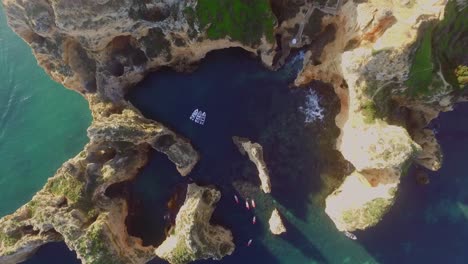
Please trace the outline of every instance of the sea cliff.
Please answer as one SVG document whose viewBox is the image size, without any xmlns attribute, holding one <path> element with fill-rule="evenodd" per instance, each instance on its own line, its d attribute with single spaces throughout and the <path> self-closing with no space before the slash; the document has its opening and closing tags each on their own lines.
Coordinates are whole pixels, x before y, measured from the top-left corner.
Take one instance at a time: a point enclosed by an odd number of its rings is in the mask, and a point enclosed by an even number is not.
<svg viewBox="0 0 468 264">
<path fill-rule="evenodd" d="M 124 223 L 128 206 L 123 199 L 106 197 L 105 192 L 110 185 L 133 179 L 146 162 L 150 147 L 166 154 L 182 176 L 187 175 L 199 160 L 197 152 L 189 141 L 156 121 L 147 119 L 124 98 L 125 94 L 148 73 L 165 66 L 181 71 L 191 71 L 209 51 L 232 47 L 239 47 L 257 56 L 267 68 L 276 69 L 282 65 L 293 48 L 302 48 L 306 53 L 304 67 L 295 80 L 295 85 L 304 86 L 315 80 L 330 83 L 341 100 L 341 112 L 336 118 L 336 125 L 342 130 L 335 146 L 355 169 L 326 200 L 326 211 L 339 230 L 364 229 L 378 223 L 395 199 L 401 177 L 413 161 L 431 170 L 441 168 L 442 156 L 433 132 L 424 127 L 442 111 L 449 111 L 454 104 L 466 98 L 467 70 L 468 59 L 462 45 L 453 44 L 467 42 L 466 4 L 462 1 L 386 1 L 380 0 L 358 1 L 339 1 L 337 6 L 326 6 L 320 1 L 312 3 L 291 0 L 227 1 L 192 0 L 188 1 L 120 1 L 108 0 L 90 1 L 40 0 L 34 1 L 2 0 L 11 28 L 30 45 L 39 64 L 56 81 L 82 94 L 89 102 L 93 120 L 88 132 L 90 141 L 82 152 L 65 163 L 32 200 L 12 214 L 0 219 L 0 263 L 17 263 L 31 255 L 44 243 L 63 240 L 84 263 L 145 263 L 159 252 L 128 234 Z M 231 247 L 218 255 L 219 248 L 205 248 L 201 257 L 213 256 L 217 258 L 232 252 Z M 228 234 L 225 229 L 216 230 L 223 234 Z M 243 7 L 234 10 L 231 5 Z M 297 28 L 303 30 L 297 35 Z"/>
</svg>

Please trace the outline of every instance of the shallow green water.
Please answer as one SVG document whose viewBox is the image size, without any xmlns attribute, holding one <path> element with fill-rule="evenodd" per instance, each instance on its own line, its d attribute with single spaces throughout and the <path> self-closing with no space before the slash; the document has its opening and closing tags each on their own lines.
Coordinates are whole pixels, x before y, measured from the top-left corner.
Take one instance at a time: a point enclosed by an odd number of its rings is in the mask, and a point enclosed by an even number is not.
<svg viewBox="0 0 468 264">
<path fill-rule="evenodd" d="M 53 175 L 63 162 L 72 157 L 81 150 L 87 140 L 86 129 L 90 125 L 91 118 L 87 103 L 82 96 L 52 81 L 38 65 L 27 44 L 11 31 L 7 24 L 3 9 L 0 4 L 0 217 L 13 212 L 17 208 L 29 200 L 44 184 L 47 178 Z"/>
</svg>

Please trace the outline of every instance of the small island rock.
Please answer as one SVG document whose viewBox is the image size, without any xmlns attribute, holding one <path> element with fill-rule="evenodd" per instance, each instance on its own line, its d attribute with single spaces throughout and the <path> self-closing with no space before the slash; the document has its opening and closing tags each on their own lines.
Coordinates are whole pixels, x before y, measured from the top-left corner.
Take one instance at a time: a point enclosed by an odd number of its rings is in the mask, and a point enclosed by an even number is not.
<svg viewBox="0 0 468 264">
<path fill-rule="evenodd" d="M 269 225 L 271 233 L 275 235 L 279 235 L 286 232 L 286 227 L 285 227 L 281 218 L 278 210 L 276 209 L 274 209 L 271 216 L 269 220 Z"/>
<path fill-rule="evenodd" d="M 235 248 L 233 241 L 232 233 L 223 227 L 210 224 L 210 219 L 217 203 L 221 197 L 221 193 L 212 187 L 202 187 L 195 184 L 189 184 L 185 201 L 177 215 L 175 226 L 171 234 L 155 251 L 156 255 L 166 260 L 172 264 L 183 264 L 202 259 L 212 259 L 219 260 L 225 256 L 232 254 Z"/>
<path fill-rule="evenodd" d="M 261 188 L 264 193 L 271 193 L 271 186 L 269 172 L 263 157 L 263 148 L 260 144 L 256 143 L 252 143 L 249 139 L 240 137 L 233 136 L 233 140 L 234 144 L 238 147 L 239 151 L 244 155 L 247 153 L 250 159 L 256 166 L 259 173 L 259 177 L 261 182 Z"/>
</svg>

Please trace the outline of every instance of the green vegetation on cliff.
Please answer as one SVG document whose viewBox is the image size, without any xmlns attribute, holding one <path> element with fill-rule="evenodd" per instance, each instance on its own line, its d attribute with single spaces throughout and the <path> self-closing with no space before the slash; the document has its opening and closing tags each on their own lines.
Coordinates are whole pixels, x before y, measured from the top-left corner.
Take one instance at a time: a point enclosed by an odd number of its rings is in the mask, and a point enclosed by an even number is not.
<svg viewBox="0 0 468 264">
<path fill-rule="evenodd" d="M 430 97 L 437 94 L 455 91 L 466 88 L 466 71 L 462 70 L 468 65 L 463 65 L 466 61 L 466 49 L 463 43 L 466 42 L 466 36 L 468 33 L 468 8 L 460 9 L 457 5 L 456 1 L 452 0 L 447 3 L 445 10 L 444 19 L 438 23 L 430 25 L 426 28 L 415 52 L 410 70 L 409 77 L 406 83 L 409 89 L 408 90 L 409 95 L 416 97 Z M 449 90 L 447 90 L 445 83 L 449 83 Z M 440 71 L 442 76 L 436 73 Z"/>
<path fill-rule="evenodd" d="M 0 244 L 3 244 L 4 247 L 10 247 L 15 245 L 17 241 L 19 241 L 20 238 L 18 237 L 8 235 L 2 232 L 0 232 Z"/>
<path fill-rule="evenodd" d="M 81 255 L 86 257 L 86 263 L 94 263 L 98 264 L 103 263 L 121 263 L 117 261 L 118 257 L 114 256 L 110 250 L 109 247 L 110 242 L 108 241 L 107 236 L 103 233 L 105 232 L 103 223 L 97 222 L 89 228 L 84 236 L 80 237 L 78 242 L 76 251 Z"/>
<path fill-rule="evenodd" d="M 52 193 L 56 195 L 64 196 L 71 202 L 75 203 L 81 198 L 84 187 L 84 183 L 80 181 L 74 177 L 70 175 L 66 174 L 66 177 L 65 175 L 61 177 L 51 179 L 47 184 L 47 188 Z"/>
<path fill-rule="evenodd" d="M 392 204 L 392 200 L 390 199 L 378 198 L 366 203 L 363 207 L 355 210 L 348 210 L 343 213 L 343 219 L 348 225 L 353 226 L 366 228 L 365 227 L 373 226 L 379 222 Z"/>
<path fill-rule="evenodd" d="M 427 94 L 429 91 L 429 87 L 432 81 L 433 76 L 434 68 L 432 53 L 432 27 L 427 29 L 421 41 L 421 43 L 417 50 L 416 50 L 410 70 L 409 78 L 406 84 L 407 84 L 410 89 L 409 91 L 411 95 Z"/>
<path fill-rule="evenodd" d="M 199 0 L 196 7 L 196 14 L 200 23 L 203 28 L 207 27 L 207 34 L 210 39 L 219 39 L 228 36 L 233 40 L 239 41 L 245 44 L 260 44 L 260 40 L 264 35 L 270 43 L 274 41 L 273 30 L 276 24 L 276 19 L 272 11 L 268 0 L 257 0 L 253 1 L 249 0 Z"/>
</svg>

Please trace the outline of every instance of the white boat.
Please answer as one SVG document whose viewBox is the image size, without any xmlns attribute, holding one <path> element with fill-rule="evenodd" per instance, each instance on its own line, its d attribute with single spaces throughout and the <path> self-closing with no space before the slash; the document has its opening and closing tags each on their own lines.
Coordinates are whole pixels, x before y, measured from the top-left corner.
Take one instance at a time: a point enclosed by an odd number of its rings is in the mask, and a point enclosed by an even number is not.
<svg viewBox="0 0 468 264">
<path fill-rule="evenodd" d="M 198 124 L 203 125 L 205 124 L 206 118 L 206 112 L 204 112 L 198 109 L 194 110 L 190 117 L 190 120 L 193 121 Z"/>
<path fill-rule="evenodd" d="M 194 110 L 190 117 L 190 120 L 194 121 L 199 112 L 199 110 L 197 109 L 195 110 Z"/>
<path fill-rule="evenodd" d="M 239 199 L 238 199 L 237 195 L 234 195 L 234 198 L 237 205 L 239 203 Z"/>
<path fill-rule="evenodd" d="M 202 114 L 201 114 L 199 123 L 200 125 L 204 125 L 206 118 L 206 112 L 202 112 Z"/>
<path fill-rule="evenodd" d="M 344 231 L 344 234 L 349 238 L 353 240 L 356 240 L 357 239 L 356 235 L 353 234 L 347 231 Z"/>
<path fill-rule="evenodd" d="M 200 111 L 199 111 L 196 116 L 195 119 L 195 123 L 200 124 L 201 117 L 202 115 L 201 116 L 202 112 Z"/>
</svg>

